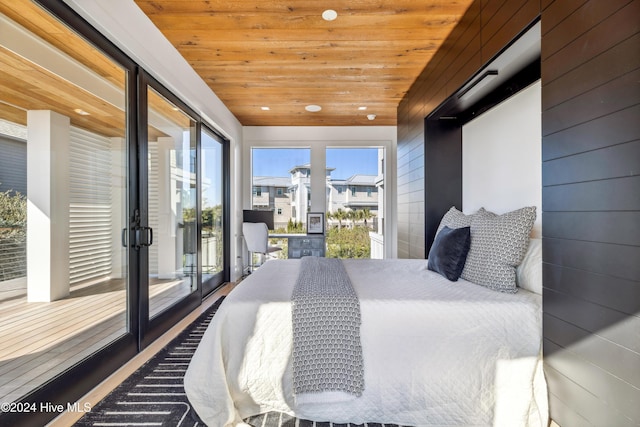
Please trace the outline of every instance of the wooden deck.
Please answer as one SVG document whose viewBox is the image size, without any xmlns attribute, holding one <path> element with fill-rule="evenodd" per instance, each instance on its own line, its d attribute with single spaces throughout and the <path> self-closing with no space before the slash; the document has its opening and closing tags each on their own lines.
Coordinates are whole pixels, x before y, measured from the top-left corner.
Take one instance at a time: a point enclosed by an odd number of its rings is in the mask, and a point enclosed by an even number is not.
<svg viewBox="0 0 640 427">
<path fill-rule="evenodd" d="M 15 281 L 0 291 L 0 338 L 2 342 L 0 349 L 0 402 L 12 402 L 106 345 L 127 331 L 126 293 L 123 280 L 111 280 L 89 285 L 73 287 L 68 298 L 52 302 L 27 302 L 25 285 Z M 188 283 L 182 280 L 156 281 L 150 287 L 150 311 L 152 316 L 160 312 L 190 292 Z"/>
</svg>

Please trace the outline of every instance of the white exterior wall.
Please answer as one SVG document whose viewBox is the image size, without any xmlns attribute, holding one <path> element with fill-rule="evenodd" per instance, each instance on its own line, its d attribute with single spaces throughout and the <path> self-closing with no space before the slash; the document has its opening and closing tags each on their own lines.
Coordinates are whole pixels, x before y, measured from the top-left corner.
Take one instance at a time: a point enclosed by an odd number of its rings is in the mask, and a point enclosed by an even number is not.
<svg viewBox="0 0 640 427">
<path fill-rule="evenodd" d="M 27 151 L 27 294 L 28 302 L 48 302 L 57 300 L 68 296 L 70 288 L 69 281 L 69 158 L 70 122 L 69 118 L 49 110 L 27 111 L 28 132 Z"/>
</svg>

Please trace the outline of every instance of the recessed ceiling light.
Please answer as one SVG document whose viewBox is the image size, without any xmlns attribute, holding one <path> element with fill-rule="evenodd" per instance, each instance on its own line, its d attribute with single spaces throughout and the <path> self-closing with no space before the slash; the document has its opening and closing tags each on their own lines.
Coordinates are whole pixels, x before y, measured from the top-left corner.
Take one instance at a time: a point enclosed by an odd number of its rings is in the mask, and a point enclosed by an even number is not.
<svg viewBox="0 0 640 427">
<path fill-rule="evenodd" d="M 358 110 L 362 111 L 367 110 L 367 107 L 365 106 L 361 106 L 357 108 L 359 109 Z"/>
<path fill-rule="evenodd" d="M 335 10 L 329 9 L 327 10 L 325 10 L 322 14 L 322 18 L 327 21 L 332 21 L 336 19 L 337 17 L 337 13 Z"/>
<path fill-rule="evenodd" d="M 85 116 L 89 115 L 91 114 L 79 108 L 75 109 L 74 108 L 74 113 L 75 112 L 80 115 Z"/>
<path fill-rule="evenodd" d="M 265 111 L 269 111 L 270 109 L 271 108 L 267 106 L 263 106 L 262 105 L 261 110 Z"/>
<path fill-rule="evenodd" d="M 367 116 L 368 120 L 372 121 L 376 119 L 376 115 L 374 114 L 370 114 L 368 115 Z"/>
<path fill-rule="evenodd" d="M 321 111 L 322 107 L 318 105 L 313 105 L 307 105 L 305 108 L 306 111 L 312 112 L 316 112 Z"/>
</svg>

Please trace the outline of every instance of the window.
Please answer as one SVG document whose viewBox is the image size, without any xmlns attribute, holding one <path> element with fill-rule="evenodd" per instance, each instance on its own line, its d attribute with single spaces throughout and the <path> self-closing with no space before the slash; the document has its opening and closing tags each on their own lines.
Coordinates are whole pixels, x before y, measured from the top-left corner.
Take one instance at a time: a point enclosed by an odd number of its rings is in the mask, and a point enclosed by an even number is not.
<svg viewBox="0 0 640 427">
<path fill-rule="evenodd" d="M 273 211 L 278 213 L 279 218 L 274 218 L 274 225 L 275 231 L 288 233 L 305 232 L 306 214 L 308 210 L 311 195 L 310 182 L 310 148 L 257 148 L 253 147 L 251 151 L 252 175 L 252 186 L 257 190 L 253 193 L 252 202 L 252 209 L 264 209 Z M 291 215 L 282 214 L 291 211 Z M 285 193 L 284 189 L 291 189 Z M 272 197 L 274 195 L 282 197 Z"/>
<path fill-rule="evenodd" d="M 326 209 L 328 222 L 327 235 L 327 256 L 331 257 L 380 258 L 384 256 L 384 241 L 377 226 L 383 215 L 383 211 L 378 207 L 382 205 L 383 172 L 381 168 L 384 155 L 384 148 L 326 148 L 326 165 L 329 172 L 327 180 L 327 202 Z M 363 197 L 364 192 L 368 197 Z"/>
</svg>

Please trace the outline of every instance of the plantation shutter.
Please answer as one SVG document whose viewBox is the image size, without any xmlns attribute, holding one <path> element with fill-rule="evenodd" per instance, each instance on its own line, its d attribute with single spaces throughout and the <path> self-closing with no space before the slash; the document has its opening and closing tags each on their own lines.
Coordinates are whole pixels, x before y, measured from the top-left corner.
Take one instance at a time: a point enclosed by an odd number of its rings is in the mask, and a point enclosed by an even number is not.
<svg viewBox="0 0 640 427">
<path fill-rule="evenodd" d="M 94 279 L 102 279 L 108 277 L 111 271 L 112 220 L 111 143 L 108 138 L 72 127 L 70 133 L 70 222 L 69 244 L 70 248 L 70 285 Z"/>
<path fill-rule="evenodd" d="M 159 146 L 157 141 L 149 141 L 148 146 L 148 226 L 152 228 L 156 233 L 159 228 L 159 173 L 158 169 L 159 155 Z M 157 277 L 158 271 L 158 245 L 155 243 L 148 248 L 149 264 L 149 274 Z"/>
</svg>

